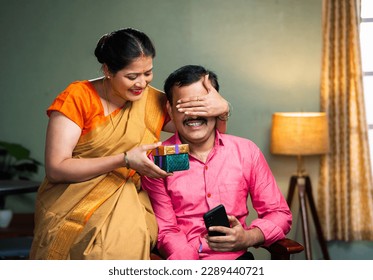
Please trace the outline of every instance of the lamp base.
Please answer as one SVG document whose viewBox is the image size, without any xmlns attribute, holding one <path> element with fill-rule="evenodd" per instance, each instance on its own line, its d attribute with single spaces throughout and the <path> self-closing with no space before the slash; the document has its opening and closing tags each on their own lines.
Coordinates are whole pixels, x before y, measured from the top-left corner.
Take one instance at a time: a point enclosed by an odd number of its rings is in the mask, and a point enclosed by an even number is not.
<svg viewBox="0 0 373 280">
<path fill-rule="evenodd" d="M 318 216 L 313 197 L 311 181 L 309 175 L 293 175 L 290 179 L 288 196 L 287 197 L 287 202 L 290 208 L 293 198 L 296 187 L 298 189 L 298 193 L 300 205 L 300 211 L 302 222 L 303 235 L 305 248 L 306 259 L 312 259 L 311 241 L 310 240 L 309 226 L 307 210 L 306 199 L 308 200 L 312 216 L 317 234 L 319 243 L 322 251 L 323 257 L 326 260 L 330 260 L 330 258 L 321 226 Z"/>
</svg>

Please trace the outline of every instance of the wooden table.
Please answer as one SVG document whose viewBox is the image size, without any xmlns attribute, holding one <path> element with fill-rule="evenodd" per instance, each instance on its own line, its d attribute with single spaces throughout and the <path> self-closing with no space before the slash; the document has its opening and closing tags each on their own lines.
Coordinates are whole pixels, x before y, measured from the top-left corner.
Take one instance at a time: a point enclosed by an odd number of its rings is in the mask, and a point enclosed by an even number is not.
<svg viewBox="0 0 373 280">
<path fill-rule="evenodd" d="M 31 245 L 33 236 L 34 224 L 34 213 L 13 213 L 13 216 L 9 226 L 5 228 L 0 228 L 0 259 L 27 259 Z M 0 180 L 0 209 L 4 209 L 6 196 L 11 195 L 16 195 L 28 193 L 37 192 L 37 191 L 41 182 L 21 180 Z"/>
<path fill-rule="evenodd" d="M 34 213 L 14 213 L 12 220 L 10 224 L 7 228 L 0 228 L 0 261 L 5 259 L 7 260 L 24 259 L 28 259 L 30 250 L 32 245 L 34 225 Z"/>
<path fill-rule="evenodd" d="M 14 213 L 11 222 L 9 226 L 5 228 L 0 228 L 0 239 L 9 238 L 20 237 L 29 236 L 33 236 L 34 222 L 34 213 Z"/>
<path fill-rule="evenodd" d="M 0 209 L 4 209 L 5 203 L 5 199 L 7 195 L 15 195 L 27 193 L 37 192 L 38 188 L 39 188 L 40 182 L 35 181 L 19 180 L 0 180 Z"/>
</svg>

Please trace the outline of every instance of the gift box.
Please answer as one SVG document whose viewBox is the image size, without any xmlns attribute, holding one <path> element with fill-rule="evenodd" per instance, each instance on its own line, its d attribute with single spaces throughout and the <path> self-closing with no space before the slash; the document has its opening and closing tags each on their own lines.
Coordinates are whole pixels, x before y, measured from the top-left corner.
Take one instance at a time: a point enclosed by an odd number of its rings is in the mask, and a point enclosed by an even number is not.
<svg viewBox="0 0 373 280">
<path fill-rule="evenodd" d="M 152 151 L 152 155 L 154 156 L 154 163 L 162 169 L 167 172 L 171 172 L 185 170 L 189 169 L 189 144 L 179 144 L 181 145 L 176 145 L 160 146 Z"/>
</svg>

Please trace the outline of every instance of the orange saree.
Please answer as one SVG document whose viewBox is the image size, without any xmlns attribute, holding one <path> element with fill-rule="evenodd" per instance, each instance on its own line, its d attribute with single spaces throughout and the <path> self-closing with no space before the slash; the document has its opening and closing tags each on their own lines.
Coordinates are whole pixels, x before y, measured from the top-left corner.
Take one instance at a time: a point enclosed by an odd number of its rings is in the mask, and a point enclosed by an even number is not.
<svg viewBox="0 0 373 280">
<path fill-rule="evenodd" d="M 46 178 L 39 189 L 36 201 L 35 220 L 35 234 L 30 256 L 31 259 L 116 259 L 120 260 L 129 259 L 149 259 L 151 250 L 155 244 L 158 230 L 154 214 L 147 193 L 141 189 L 139 176 L 135 171 L 121 168 L 84 182 L 69 184 L 51 184 Z M 153 143 L 158 141 L 165 117 L 165 98 L 163 94 L 149 85 L 140 101 L 134 102 L 115 113 L 88 132 L 82 135 L 72 157 L 79 158 L 97 157 L 120 153 L 128 150 L 137 145 Z"/>
</svg>

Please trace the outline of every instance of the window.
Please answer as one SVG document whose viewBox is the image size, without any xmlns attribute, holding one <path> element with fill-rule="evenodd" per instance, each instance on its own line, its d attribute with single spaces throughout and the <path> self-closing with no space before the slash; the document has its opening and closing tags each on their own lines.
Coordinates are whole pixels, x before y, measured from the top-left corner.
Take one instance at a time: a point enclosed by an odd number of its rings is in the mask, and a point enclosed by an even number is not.
<svg viewBox="0 0 373 280">
<path fill-rule="evenodd" d="M 361 0 L 361 12 L 360 33 L 361 53 L 362 57 L 363 79 L 364 93 L 367 122 L 368 122 L 368 129 L 370 152 L 370 158 L 373 165 L 373 0 Z"/>
</svg>

